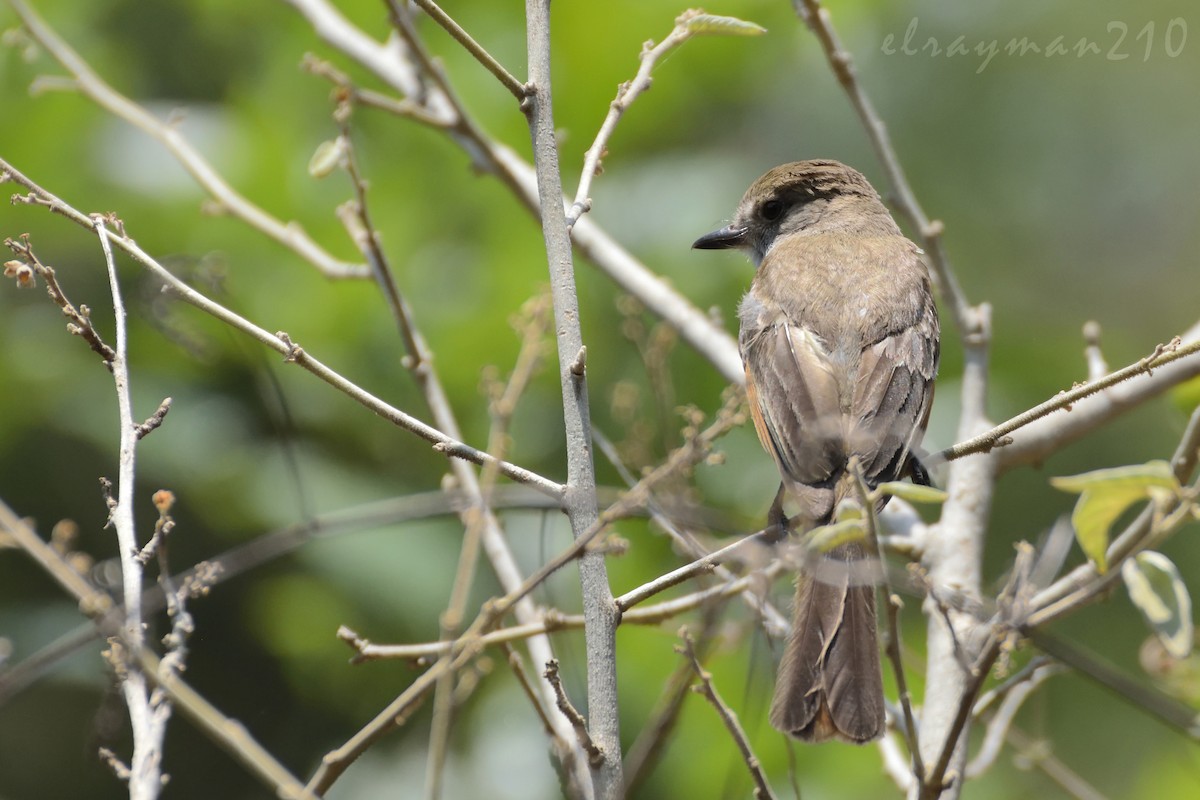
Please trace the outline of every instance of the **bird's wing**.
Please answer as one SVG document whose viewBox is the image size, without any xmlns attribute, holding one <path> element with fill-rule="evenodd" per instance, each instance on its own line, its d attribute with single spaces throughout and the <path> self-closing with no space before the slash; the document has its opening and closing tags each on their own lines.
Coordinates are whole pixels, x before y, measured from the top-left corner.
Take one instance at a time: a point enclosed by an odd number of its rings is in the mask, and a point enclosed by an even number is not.
<svg viewBox="0 0 1200 800">
<path fill-rule="evenodd" d="M 848 445 L 849 452 L 859 457 L 865 478 L 870 485 L 898 478 L 910 449 L 918 444 L 926 426 L 933 397 L 933 384 L 939 357 L 937 316 L 930 301 L 915 323 L 868 346 L 862 351 L 852 405 Z"/>
<path fill-rule="evenodd" d="M 751 411 L 760 440 L 775 459 L 785 479 L 804 485 L 818 485 L 829 481 L 844 465 L 844 425 L 837 384 L 824 343 L 809 330 L 779 316 L 760 327 L 744 328 L 741 342 Z"/>
</svg>

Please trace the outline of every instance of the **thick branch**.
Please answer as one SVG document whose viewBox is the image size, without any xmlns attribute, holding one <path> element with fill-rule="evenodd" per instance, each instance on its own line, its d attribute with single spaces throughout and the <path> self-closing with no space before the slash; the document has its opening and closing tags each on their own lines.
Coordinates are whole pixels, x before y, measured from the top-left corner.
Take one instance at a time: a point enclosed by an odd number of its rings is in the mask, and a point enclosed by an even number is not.
<svg viewBox="0 0 1200 800">
<path fill-rule="evenodd" d="M 965 768 L 966 746 L 963 724 L 982 679 L 970 673 L 959 661 L 962 648 L 973 663 L 978 651 L 979 623 L 972 615 L 955 610 L 939 611 L 934 591 L 953 592 L 975 600 L 980 599 L 983 548 L 996 473 L 996 455 L 985 452 L 952 462 L 949 472 L 948 497 L 932 535 L 928 536 L 922 560 L 932 590 L 926 600 L 927 632 L 927 665 L 926 685 L 933 688 L 926 695 L 920 729 L 920 748 L 924 763 L 934 770 L 914 785 L 909 797 L 957 799 L 963 783 L 957 779 L 942 792 L 942 776 L 950 772 L 961 777 Z M 975 310 L 981 322 L 981 333 L 965 351 L 959 436 L 965 438 L 989 427 L 986 411 L 988 356 L 987 343 L 990 337 L 989 310 L 986 305 Z M 991 661 L 986 659 L 975 668 L 988 671 Z"/>
<path fill-rule="evenodd" d="M 552 105 L 550 15 L 550 0 L 527 0 L 526 12 L 529 71 L 528 97 L 524 105 L 530 126 L 537 177 L 538 196 L 542 199 L 539 211 L 549 264 L 563 401 L 568 467 L 565 507 L 577 540 L 597 523 L 598 516 L 586 374 L 575 374 L 570 367 L 583 347 L 570 238 L 561 200 L 563 194 Z M 620 615 L 611 595 L 603 553 L 588 550 L 579 564 L 584 606 L 588 677 L 588 712 L 590 738 L 605 756 L 598 766 L 593 759 L 595 792 L 598 800 L 616 800 L 624 794 L 616 674 L 616 630 Z"/>
</svg>

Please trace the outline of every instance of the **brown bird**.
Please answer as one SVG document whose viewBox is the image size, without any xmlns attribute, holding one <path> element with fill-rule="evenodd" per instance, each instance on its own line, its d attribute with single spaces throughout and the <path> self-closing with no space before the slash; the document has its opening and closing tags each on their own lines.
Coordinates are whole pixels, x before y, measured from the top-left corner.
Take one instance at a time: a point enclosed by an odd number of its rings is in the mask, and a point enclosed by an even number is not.
<svg viewBox="0 0 1200 800">
<path fill-rule="evenodd" d="M 927 484 L 929 478 L 913 454 L 927 426 L 939 356 L 939 322 L 921 249 L 904 237 L 874 189 L 860 173 L 834 160 L 812 160 L 781 165 L 761 176 L 746 192 L 730 225 L 697 239 L 693 248 L 747 250 L 757 269 L 749 291 L 741 302 L 739 346 L 745 369 L 749 406 L 759 438 L 779 468 L 783 480 L 768 518 L 786 532 L 785 497 L 797 505 L 804 530 L 830 522 L 840 501 L 855 494 L 855 480 L 848 467 L 854 457 L 869 487 L 907 475 Z M 793 630 L 781 661 L 770 714 L 772 726 L 799 739 L 815 742 L 835 738 L 862 744 L 883 734 L 885 716 L 876 628 L 874 544 L 859 541 L 837 546 L 798 578 Z"/>
</svg>

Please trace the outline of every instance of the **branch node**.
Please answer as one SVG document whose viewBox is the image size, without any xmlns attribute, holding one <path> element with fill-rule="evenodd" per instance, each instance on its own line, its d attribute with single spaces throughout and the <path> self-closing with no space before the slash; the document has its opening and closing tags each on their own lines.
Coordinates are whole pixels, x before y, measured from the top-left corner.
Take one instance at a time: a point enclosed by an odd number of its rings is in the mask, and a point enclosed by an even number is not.
<svg viewBox="0 0 1200 800">
<path fill-rule="evenodd" d="M 283 331 L 277 331 L 275 335 L 288 349 L 284 356 L 284 363 L 295 363 L 304 357 L 305 353 L 302 347 L 292 341 L 287 333 Z"/>
<path fill-rule="evenodd" d="M 140 440 L 154 430 L 161 426 L 172 404 L 172 398 L 167 397 L 160 404 L 157 410 L 143 423 L 135 427 L 135 435 L 137 440 Z"/>
<path fill-rule="evenodd" d="M 576 355 L 569 368 L 572 375 L 577 378 L 581 378 L 585 375 L 586 369 L 586 360 L 587 350 L 586 345 L 581 345 Z"/>
</svg>

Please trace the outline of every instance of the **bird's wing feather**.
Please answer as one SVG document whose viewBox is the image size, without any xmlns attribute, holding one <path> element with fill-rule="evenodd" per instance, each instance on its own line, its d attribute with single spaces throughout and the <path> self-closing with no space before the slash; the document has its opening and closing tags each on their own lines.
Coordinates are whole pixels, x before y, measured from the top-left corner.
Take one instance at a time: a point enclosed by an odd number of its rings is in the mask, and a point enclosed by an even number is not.
<svg viewBox="0 0 1200 800">
<path fill-rule="evenodd" d="M 752 395 L 751 408 L 758 434 L 764 446 L 775 458 L 784 477 L 795 483 L 811 485 L 827 482 L 843 465 L 842 448 L 843 424 L 837 384 L 822 342 L 809 330 L 780 318 L 760 328 L 748 331 L 743 329 L 742 354 Z"/>
<path fill-rule="evenodd" d="M 861 355 L 851 414 L 852 421 L 848 445 L 851 453 L 858 456 L 869 484 L 895 479 L 900 474 L 909 450 L 919 438 L 927 422 L 933 394 L 933 382 L 938 363 L 937 320 L 931 304 L 913 325 L 886 337 L 864 349 Z"/>
</svg>

